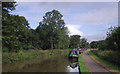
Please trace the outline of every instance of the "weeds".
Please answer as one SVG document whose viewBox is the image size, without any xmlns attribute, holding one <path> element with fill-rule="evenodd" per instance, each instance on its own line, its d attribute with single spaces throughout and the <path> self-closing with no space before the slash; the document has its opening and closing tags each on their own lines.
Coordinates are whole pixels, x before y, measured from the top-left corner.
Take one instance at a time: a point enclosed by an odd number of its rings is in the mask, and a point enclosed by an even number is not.
<svg viewBox="0 0 120 74">
<path fill-rule="evenodd" d="M 17 53 L 13 52 L 3 52 L 2 55 L 3 59 L 2 57 L 2 62 L 5 63 L 10 63 L 14 62 L 19 61 L 30 59 L 33 59 L 41 56 L 41 57 L 45 55 L 47 55 L 47 57 L 51 57 L 57 54 L 61 54 L 60 55 L 63 54 L 68 54 L 68 51 L 70 50 L 63 50 L 59 49 L 55 50 L 24 50 L 20 49 Z M 62 52 L 63 53 L 61 53 L 61 52 Z"/>
<path fill-rule="evenodd" d="M 13 62 L 27 59 L 36 58 L 37 57 L 35 53 L 27 54 L 29 53 L 24 53 L 23 49 L 22 51 L 21 49 L 18 53 L 12 52 L 8 53 L 10 52 L 4 52 L 2 55 L 3 59 L 2 60 L 3 63 L 9 63 Z"/>
<path fill-rule="evenodd" d="M 90 52 L 89 50 L 89 54 L 93 56 L 93 57 L 106 64 L 111 67 L 120 71 L 120 67 L 119 69 L 120 65 L 120 61 L 119 63 L 120 59 L 119 60 L 120 56 L 119 52 L 110 50 L 103 50 L 105 51 L 97 50 L 91 50 Z"/>
</svg>

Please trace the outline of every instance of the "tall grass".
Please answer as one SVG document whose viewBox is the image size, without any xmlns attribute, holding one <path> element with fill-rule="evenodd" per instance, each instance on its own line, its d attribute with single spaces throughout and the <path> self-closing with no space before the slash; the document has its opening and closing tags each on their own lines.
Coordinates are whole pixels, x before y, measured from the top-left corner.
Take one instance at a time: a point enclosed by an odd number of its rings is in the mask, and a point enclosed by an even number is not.
<svg viewBox="0 0 120 74">
<path fill-rule="evenodd" d="M 35 52 L 29 53 L 25 53 L 25 52 L 21 50 L 17 53 L 13 52 L 8 53 L 10 52 L 3 52 L 2 55 L 2 62 L 5 63 L 11 63 L 17 61 L 28 59 L 35 58 L 37 57 L 37 54 L 33 53 Z"/>
<path fill-rule="evenodd" d="M 99 50 L 93 50 L 89 51 L 90 56 L 91 55 L 96 59 L 104 63 L 105 65 L 106 63 L 109 67 L 113 67 L 112 68 L 120 71 L 120 58 L 119 60 L 120 56 L 120 53 L 118 51 L 106 50 L 103 51 Z"/>
<path fill-rule="evenodd" d="M 68 54 L 69 50 L 70 49 L 63 49 L 65 50 L 57 49 L 55 50 L 19 50 L 17 53 L 13 52 L 3 52 L 2 55 L 2 62 L 5 63 L 12 63 L 13 62 L 25 60 L 29 59 L 33 59 L 39 57 L 43 57 L 44 55 L 48 57 L 49 58 L 56 55 L 56 54 L 60 54 L 60 55 L 64 54 Z M 61 54 L 61 52 L 62 52 L 62 53 Z"/>
</svg>

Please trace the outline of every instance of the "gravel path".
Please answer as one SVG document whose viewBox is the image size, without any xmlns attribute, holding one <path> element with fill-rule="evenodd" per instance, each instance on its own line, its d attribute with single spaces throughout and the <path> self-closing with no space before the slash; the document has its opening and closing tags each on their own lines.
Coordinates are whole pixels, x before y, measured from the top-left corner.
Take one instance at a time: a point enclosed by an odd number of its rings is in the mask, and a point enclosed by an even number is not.
<svg viewBox="0 0 120 74">
<path fill-rule="evenodd" d="M 85 51 L 82 56 L 83 60 L 85 63 L 85 64 L 90 71 L 90 72 L 109 72 L 107 70 L 102 67 L 97 63 L 91 59 L 89 55 L 88 56 L 87 51 Z M 107 73 L 107 74 L 108 74 L 109 73 Z"/>
</svg>

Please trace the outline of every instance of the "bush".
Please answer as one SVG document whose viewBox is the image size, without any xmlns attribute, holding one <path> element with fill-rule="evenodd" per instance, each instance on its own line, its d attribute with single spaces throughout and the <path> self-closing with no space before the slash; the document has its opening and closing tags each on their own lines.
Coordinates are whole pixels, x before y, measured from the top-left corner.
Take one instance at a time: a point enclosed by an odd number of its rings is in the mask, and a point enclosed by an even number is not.
<svg viewBox="0 0 120 74">
<path fill-rule="evenodd" d="M 37 56 L 37 54 L 33 52 L 27 53 L 23 53 L 25 52 L 21 49 L 17 52 L 19 53 L 11 52 L 3 52 L 2 57 L 3 57 L 2 62 L 5 63 L 10 63 L 16 61 L 24 60 L 27 59 L 36 58 Z"/>
<path fill-rule="evenodd" d="M 91 51 L 91 52 L 101 58 L 110 62 L 115 65 L 120 66 L 120 62 L 118 61 L 120 61 L 119 57 L 120 59 L 120 55 L 118 51 L 108 50 L 103 50 L 105 51 L 99 50 L 95 50 L 97 51 Z"/>
<path fill-rule="evenodd" d="M 2 50 L 2 52 L 8 52 L 9 51 L 7 47 L 4 47 Z"/>
</svg>

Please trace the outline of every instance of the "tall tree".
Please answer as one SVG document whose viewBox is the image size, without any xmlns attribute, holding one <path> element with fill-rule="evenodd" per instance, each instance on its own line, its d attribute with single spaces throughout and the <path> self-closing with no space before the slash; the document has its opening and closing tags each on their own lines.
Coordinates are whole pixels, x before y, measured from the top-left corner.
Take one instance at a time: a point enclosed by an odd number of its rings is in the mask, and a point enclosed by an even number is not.
<svg viewBox="0 0 120 74">
<path fill-rule="evenodd" d="M 4 21 L 10 14 L 9 13 L 14 10 L 15 10 L 16 5 L 17 6 L 16 2 L 2 2 L 2 22 L 4 25 Z"/>
<path fill-rule="evenodd" d="M 82 48 L 86 48 L 88 44 L 87 39 L 83 38 L 81 39 L 80 40 L 80 47 Z"/>
<path fill-rule="evenodd" d="M 15 2 L 2 2 L 2 42 L 3 43 L 2 46 L 4 47 L 4 46 L 10 47 L 10 46 L 8 46 L 7 44 L 11 44 L 11 43 L 9 43 L 11 40 L 10 39 L 12 39 L 11 37 L 14 37 L 10 35 L 11 34 L 10 31 L 12 31 L 12 29 L 13 27 L 9 28 L 10 25 L 11 25 L 11 21 L 9 19 L 11 19 L 11 15 L 9 14 L 11 10 L 12 11 L 15 10 L 16 5 Z M 7 36 L 7 33 L 9 36 Z M 8 29 L 7 31 L 6 29 Z M 9 29 L 8 28 L 9 28 Z"/>
<path fill-rule="evenodd" d="M 81 46 L 79 45 L 80 43 L 80 37 L 82 36 L 78 35 L 72 35 L 70 38 L 70 48 L 77 48 Z"/>
<path fill-rule="evenodd" d="M 28 43 L 29 33 L 29 24 L 26 19 L 22 16 L 14 15 L 10 15 L 10 16 L 5 19 L 7 20 L 4 20 L 3 28 L 2 32 L 3 36 L 2 39 L 3 37 L 3 47 L 7 47 L 9 50 L 10 51 L 13 49 L 20 49 L 21 44 L 23 44 L 23 45 Z"/>
<path fill-rule="evenodd" d="M 46 48 L 44 49 L 48 49 L 52 48 L 50 49 L 57 48 L 63 48 L 61 47 L 63 42 L 62 39 L 63 36 L 68 35 L 66 33 L 68 32 L 66 30 L 68 29 L 65 29 L 65 24 L 63 18 L 62 20 L 63 15 L 58 11 L 57 10 L 53 10 L 51 11 L 46 13 L 44 17 L 43 15 L 43 21 L 40 22 L 38 28 L 37 26 L 36 31 L 41 35 L 40 38 L 42 40 L 41 43 L 42 47 Z"/>
<path fill-rule="evenodd" d="M 115 28 L 111 27 L 108 29 L 106 40 L 105 38 L 105 40 L 95 41 L 91 42 L 90 46 L 91 44 L 91 47 L 95 48 L 99 48 L 99 50 L 119 50 L 120 52 L 119 48 L 120 50 L 120 27 L 113 27 Z"/>
<path fill-rule="evenodd" d="M 93 41 L 90 43 L 90 47 L 93 48 L 98 48 L 98 41 Z"/>
<path fill-rule="evenodd" d="M 118 50 L 120 49 L 120 27 L 113 27 L 115 28 L 112 27 L 108 29 L 110 30 L 107 32 L 107 37 L 105 41 L 106 41 L 107 45 L 107 49 Z"/>
</svg>

